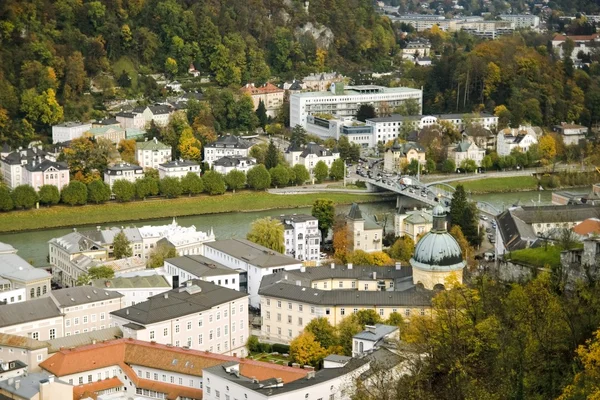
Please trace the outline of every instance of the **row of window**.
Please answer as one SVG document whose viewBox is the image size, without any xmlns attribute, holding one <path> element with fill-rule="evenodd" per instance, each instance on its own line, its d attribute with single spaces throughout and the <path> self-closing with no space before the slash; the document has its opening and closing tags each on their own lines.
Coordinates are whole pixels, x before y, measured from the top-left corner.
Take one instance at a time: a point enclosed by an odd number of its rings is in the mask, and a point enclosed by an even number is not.
<svg viewBox="0 0 600 400">
<path fill-rule="evenodd" d="M 221 332 L 223 332 L 223 336 L 229 335 L 229 325 L 223 325 L 223 331 L 221 331 L 221 327 L 216 327 L 216 338 L 221 338 Z M 149 336 L 150 340 L 154 340 L 156 337 L 156 331 L 153 330 L 149 332 Z M 209 340 L 212 341 L 214 337 L 215 330 L 211 329 L 209 332 Z M 236 328 L 236 322 L 231 322 L 231 332 L 235 334 Z M 169 328 L 163 328 L 163 337 L 167 337 L 169 334 Z M 174 327 L 175 333 L 180 333 L 180 325 L 178 324 Z M 188 320 L 187 325 L 187 330 L 192 330 L 192 322 Z M 240 328 L 244 329 L 243 328 L 244 324 L 243 318 L 240 322 Z M 202 344 L 202 333 L 199 336 L 199 344 Z M 199 321 L 199 327 L 203 327 L 201 318 Z M 192 341 L 189 338 L 188 341 Z M 210 321 L 212 324 L 212 319 Z"/>
<path fill-rule="evenodd" d="M 97 315 L 95 314 L 91 314 L 90 316 L 86 315 L 81 318 L 82 325 L 83 324 L 87 324 L 90 320 L 92 323 L 97 321 L 96 320 Z M 80 324 L 80 318 L 78 317 L 74 317 L 73 320 L 73 325 L 77 326 L 78 325 Z M 99 315 L 99 320 L 102 321 L 106 319 L 106 314 L 102 311 Z M 65 327 L 70 327 L 71 325 L 71 319 L 65 319 Z M 110 314 L 109 317 L 110 319 Z"/>
</svg>

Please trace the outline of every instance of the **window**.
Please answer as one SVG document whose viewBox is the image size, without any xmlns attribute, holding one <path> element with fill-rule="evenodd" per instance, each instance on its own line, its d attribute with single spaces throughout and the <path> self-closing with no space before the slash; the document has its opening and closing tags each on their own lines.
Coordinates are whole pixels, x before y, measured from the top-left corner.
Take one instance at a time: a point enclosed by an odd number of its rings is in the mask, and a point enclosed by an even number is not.
<svg viewBox="0 0 600 400">
<path fill-rule="evenodd" d="M 232 322 L 231 328 L 233 334 L 233 331 L 234 333 L 236 329 L 236 325 L 235 322 Z"/>
<path fill-rule="evenodd" d="M 105 320 L 105 313 L 103 312 L 101 313 L 100 314 L 100 318 L 101 322 L 103 320 Z"/>
<path fill-rule="evenodd" d="M 420 315 L 423 316 L 425 315 L 425 310 L 426 309 L 422 308 L 420 310 Z"/>
<path fill-rule="evenodd" d="M 213 321 L 213 315 L 211 314 L 209 314 L 209 323 L 212 323 Z"/>
<path fill-rule="evenodd" d="M 203 344 L 203 334 L 199 334 L 198 337 L 198 344 L 201 345 Z"/>
<path fill-rule="evenodd" d="M 324 289 L 327 289 L 328 288 L 328 284 L 329 283 L 325 282 L 323 284 Z"/>
<path fill-rule="evenodd" d="M 303 312 L 303 305 L 301 304 L 298 305 L 298 310 L 299 312 Z"/>
<path fill-rule="evenodd" d="M 277 315 L 277 321 L 280 322 L 281 322 L 281 315 L 279 312 Z"/>
<path fill-rule="evenodd" d="M 209 333 L 209 340 L 212 341 L 213 339 L 213 330 L 210 330 Z"/>
<path fill-rule="evenodd" d="M 277 308 L 281 308 L 281 302 L 279 299 L 277 302 Z"/>
<path fill-rule="evenodd" d="M 32 332 L 32 339 L 37 340 L 39 340 L 39 332 Z"/>
<path fill-rule="evenodd" d="M 82 376 L 78 378 L 78 382 L 81 386 L 83 383 L 83 378 Z"/>
<path fill-rule="evenodd" d="M 270 299 L 266 299 L 266 305 L 269 306 L 270 306 Z"/>
<path fill-rule="evenodd" d="M 93 381 L 93 378 L 91 374 L 90 373 L 87 377 L 87 382 L 90 383 Z"/>
<path fill-rule="evenodd" d="M 220 311 L 216 313 L 216 319 L 218 322 L 221 318 L 221 314 Z"/>
<path fill-rule="evenodd" d="M 268 310 L 266 313 L 266 319 L 269 320 L 270 320 L 270 313 Z"/>
<path fill-rule="evenodd" d="M 203 327 L 203 318 L 200 318 L 198 322 L 198 326 L 201 327 Z"/>
<path fill-rule="evenodd" d="M 218 326 L 216 331 L 217 335 L 217 338 L 220 338 L 221 336 L 221 328 L 219 327 Z"/>
<path fill-rule="evenodd" d="M 384 315 L 384 309 L 382 308 L 380 309 L 379 310 L 379 315 L 382 316 Z"/>
<path fill-rule="evenodd" d="M 167 379 L 166 374 L 162 374 L 162 381 L 165 382 L 166 382 Z"/>
<path fill-rule="evenodd" d="M 364 286 L 364 290 L 367 291 L 369 290 L 369 286 L 368 283 L 365 283 Z"/>
<path fill-rule="evenodd" d="M 163 332 L 163 336 L 168 336 L 168 328 L 164 328 Z"/>
<path fill-rule="evenodd" d="M 225 325 L 224 328 L 224 335 L 228 335 L 229 331 L 228 333 L 228 325 Z"/>
<path fill-rule="evenodd" d="M 278 335 L 281 335 L 281 329 L 279 326 L 277 329 L 278 333 L 277 331 Z"/>
<path fill-rule="evenodd" d="M 152 341 L 155 337 L 155 333 L 154 331 L 150 331 L 149 336 Z"/>
<path fill-rule="evenodd" d="M 88 316 L 86 315 L 87 316 L 83 316 L 83 324 L 87 324 L 88 322 Z"/>
<path fill-rule="evenodd" d="M 328 315 L 330 315 L 330 309 L 328 308 L 326 308 L 325 314 Z"/>
<path fill-rule="evenodd" d="M 343 288 L 343 282 L 341 281 L 339 281 L 338 286 L 339 288 Z"/>
<path fill-rule="evenodd" d="M 65 325 L 66 327 L 70 327 L 71 326 L 71 322 L 70 319 L 66 319 L 65 321 Z"/>
<path fill-rule="evenodd" d="M 288 329 L 288 337 L 290 337 L 291 339 L 292 335 L 292 330 L 290 329 Z"/>
<path fill-rule="evenodd" d="M 356 283 L 357 282 L 353 281 L 351 282 L 351 286 L 353 289 L 356 288 Z"/>
<path fill-rule="evenodd" d="M 53 328 L 49 330 L 49 339 L 55 339 L 56 337 L 56 329 Z"/>
<path fill-rule="evenodd" d="M 180 325 L 178 324 L 176 325 L 175 326 L 175 333 L 179 333 L 180 331 Z"/>
<path fill-rule="evenodd" d="M 76 317 L 74 319 L 74 325 L 79 325 L 79 319 L 80 318 Z"/>
<path fill-rule="evenodd" d="M 92 314 L 91 317 L 91 322 L 96 322 L 96 314 Z"/>
<path fill-rule="evenodd" d="M 288 315 L 288 324 L 291 324 L 292 322 L 292 316 L 290 315 Z"/>
<path fill-rule="evenodd" d="M 191 330 L 192 329 L 192 325 L 191 321 L 188 321 L 187 324 L 187 330 Z"/>
<path fill-rule="evenodd" d="M 290 302 L 288 302 L 288 309 L 291 310 L 292 310 L 292 303 Z"/>
<path fill-rule="evenodd" d="M 409 309 L 405 309 L 405 316 L 408 317 L 410 316 L 411 312 L 411 310 Z"/>
<path fill-rule="evenodd" d="M 354 307 L 353 312 L 355 315 L 358 311 L 358 309 L 356 308 L 355 309 Z"/>
<path fill-rule="evenodd" d="M 310 312 L 311 314 L 315 314 L 315 307 L 311 307 Z"/>
<path fill-rule="evenodd" d="M 345 314 L 345 308 L 341 308 L 340 311 L 340 315 L 344 316 Z"/>
<path fill-rule="evenodd" d="M 153 375 L 153 379 L 156 381 L 158 381 L 158 373 L 154 373 Z"/>
</svg>

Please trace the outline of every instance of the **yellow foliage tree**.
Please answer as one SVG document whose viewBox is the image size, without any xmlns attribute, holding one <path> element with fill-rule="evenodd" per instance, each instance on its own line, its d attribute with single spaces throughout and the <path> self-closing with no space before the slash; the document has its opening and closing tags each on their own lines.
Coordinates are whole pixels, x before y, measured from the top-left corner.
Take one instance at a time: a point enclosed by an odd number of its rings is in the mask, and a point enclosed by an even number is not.
<svg viewBox="0 0 600 400">
<path fill-rule="evenodd" d="M 572 383 L 566 386 L 558 400 L 568 400 L 583 399 L 596 400 L 600 399 L 600 329 L 594 333 L 594 337 L 586 342 L 586 345 L 580 345 L 576 352 L 579 360 L 584 370 L 579 372 L 574 376 Z"/>
<path fill-rule="evenodd" d="M 291 341 L 290 347 L 290 355 L 294 362 L 304 365 L 312 365 L 316 367 L 323 358 L 327 355 L 327 351 L 316 340 L 314 335 L 310 332 L 304 332 Z"/>
<path fill-rule="evenodd" d="M 372 261 L 373 261 L 373 265 L 380 266 L 392 265 L 394 262 L 389 255 L 382 251 L 378 251 L 378 252 L 371 253 Z"/>
<path fill-rule="evenodd" d="M 333 232 L 333 241 L 334 255 L 335 259 L 342 263 L 347 263 L 347 250 L 350 242 L 349 231 L 346 226 L 343 218 L 337 218 L 334 223 Z"/>
<path fill-rule="evenodd" d="M 136 141 L 132 139 L 122 139 L 119 143 L 118 147 L 118 151 L 119 151 L 122 159 L 126 162 L 131 163 L 135 163 Z"/>
<path fill-rule="evenodd" d="M 550 135 L 545 135 L 540 138 L 539 143 L 539 147 L 541 154 L 542 160 L 541 158 L 542 163 L 547 165 L 553 161 L 556 156 L 557 152 L 557 147 L 556 140 Z"/>
<path fill-rule="evenodd" d="M 183 159 L 192 160 L 200 160 L 201 154 L 201 144 L 199 140 L 195 137 L 191 128 L 187 127 L 183 130 L 179 140 L 178 149 Z"/>
</svg>

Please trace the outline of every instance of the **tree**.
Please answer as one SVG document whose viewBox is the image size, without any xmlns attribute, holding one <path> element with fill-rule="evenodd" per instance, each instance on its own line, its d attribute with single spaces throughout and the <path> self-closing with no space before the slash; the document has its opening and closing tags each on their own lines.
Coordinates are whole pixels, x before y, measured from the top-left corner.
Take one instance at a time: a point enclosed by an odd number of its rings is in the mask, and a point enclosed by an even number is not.
<svg viewBox="0 0 600 400">
<path fill-rule="evenodd" d="M 352 343 L 354 335 L 362 331 L 365 328 L 358 321 L 356 314 L 351 314 L 340 321 L 337 326 L 339 344 L 343 350 L 344 355 L 351 356 L 352 354 Z"/>
<path fill-rule="evenodd" d="M 413 253 L 415 246 L 413 239 L 409 236 L 405 235 L 405 236 L 398 238 L 390 248 L 389 251 L 389 255 L 393 258 L 399 261 L 403 262 L 408 263 Z"/>
<path fill-rule="evenodd" d="M 361 104 L 358 110 L 356 115 L 356 119 L 359 121 L 364 122 L 368 119 L 376 118 L 376 114 L 375 109 L 372 105 L 368 104 Z"/>
<path fill-rule="evenodd" d="M 388 325 L 397 326 L 402 327 L 404 324 L 404 320 L 401 314 L 397 312 L 394 312 L 390 313 L 389 318 L 384 322 Z"/>
<path fill-rule="evenodd" d="M 161 179 L 159 183 L 159 189 L 161 194 L 167 198 L 175 198 L 179 197 L 182 193 L 182 187 L 181 183 L 179 179 L 174 177 L 166 177 Z"/>
<path fill-rule="evenodd" d="M 303 332 L 290 343 L 290 356 L 294 362 L 303 365 L 310 365 L 317 367 L 319 363 L 327 354 L 326 350 L 321 346 L 312 333 L 308 332 Z"/>
<path fill-rule="evenodd" d="M 135 163 L 136 161 L 135 155 L 136 151 L 136 141 L 132 139 L 122 139 L 119 143 L 118 150 L 123 160 L 128 163 Z"/>
<path fill-rule="evenodd" d="M 178 67 L 177 62 L 175 59 L 168 57 L 165 61 L 164 67 L 166 74 L 170 76 L 171 78 L 175 76 L 176 75 L 178 71 Z"/>
<path fill-rule="evenodd" d="M 163 244 L 159 244 L 151 253 L 149 259 L 147 263 L 147 268 L 159 268 L 164 266 L 164 261 L 167 259 L 177 257 L 177 252 L 175 248 Z"/>
<path fill-rule="evenodd" d="M 158 195 L 159 191 L 159 180 L 152 177 L 147 172 L 143 178 L 136 180 L 135 185 L 135 194 L 137 199 L 145 200 L 149 196 L 154 196 Z"/>
<path fill-rule="evenodd" d="M 40 203 L 48 206 L 58 204 L 60 200 L 60 193 L 57 187 L 53 185 L 44 185 L 40 187 L 39 194 L 39 199 Z"/>
<path fill-rule="evenodd" d="M 119 259 L 131 257 L 133 255 L 133 251 L 131 245 L 131 243 L 122 229 L 113 239 L 113 255 L 115 259 Z"/>
<path fill-rule="evenodd" d="M 110 200 L 111 192 L 110 186 L 101 180 L 94 180 L 87 185 L 88 202 L 97 204 L 106 202 L 106 201 Z"/>
<path fill-rule="evenodd" d="M 470 159 L 466 159 L 462 161 L 460 165 L 460 168 L 464 170 L 465 172 L 470 173 L 474 172 L 477 168 L 477 165 L 474 160 Z"/>
<path fill-rule="evenodd" d="M 196 173 L 192 172 L 188 172 L 183 178 L 182 176 L 180 183 L 183 194 L 187 194 L 190 196 L 202 193 L 204 190 L 204 184 L 202 178 Z"/>
<path fill-rule="evenodd" d="M 116 180 L 113 184 L 112 191 L 115 197 L 118 202 L 128 202 L 134 199 L 136 191 L 135 184 L 123 179 L 119 179 L 121 180 Z"/>
<path fill-rule="evenodd" d="M 95 266 L 88 269 L 86 273 L 79 275 L 76 285 L 80 286 L 83 285 L 88 285 L 92 280 L 101 279 L 110 279 L 114 278 L 114 271 L 112 268 L 105 266 Z"/>
<path fill-rule="evenodd" d="M 62 202 L 68 205 L 85 205 L 87 202 L 87 187 L 84 183 L 77 181 L 70 181 L 70 183 L 62 189 L 61 194 L 61 198 Z"/>
<path fill-rule="evenodd" d="M 42 125 L 48 126 L 56 124 L 63 119 L 63 108 L 58 102 L 56 98 L 56 94 L 54 90 L 50 88 L 38 95 L 35 89 L 29 89 L 24 91 L 21 97 L 21 110 L 26 116 L 27 120 Z"/>
<path fill-rule="evenodd" d="M 4 186 L 0 185 L 0 210 L 3 211 L 9 211 L 13 209 L 14 208 L 14 204 L 13 200 L 11 196 L 10 189 Z"/>
<path fill-rule="evenodd" d="M 264 165 L 260 164 L 250 169 L 247 174 L 247 178 L 248 186 L 256 190 L 264 190 L 271 185 L 271 177 Z"/>
<path fill-rule="evenodd" d="M 336 180 L 340 180 L 344 178 L 345 166 L 345 161 L 340 158 L 338 158 L 332 163 L 329 174 L 332 179 Z"/>
<path fill-rule="evenodd" d="M 393 261 L 388 254 L 382 251 L 379 251 L 371 253 L 370 254 L 372 261 L 372 265 L 381 266 L 392 265 Z"/>
<path fill-rule="evenodd" d="M 381 322 L 381 318 L 379 314 L 373 309 L 362 309 L 355 314 L 358 322 L 364 328 L 365 325 L 374 325 Z"/>
<path fill-rule="evenodd" d="M 213 195 L 219 195 L 225 193 L 226 189 L 225 182 L 222 175 L 220 173 L 211 170 L 206 172 L 203 177 L 204 189 L 208 194 Z"/>
<path fill-rule="evenodd" d="M 459 184 L 457 185 L 451 201 L 450 208 L 449 216 L 451 225 L 457 225 L 461 226 L 461 223 L 465 213 L 468 203 L 464 186 Z"/>
<path fill-rule="evenodd" d="M 265 161 L 264 163 L 267 170 L 269 170 L 277 166 L 279 162 L 279 153 L 272 139 L 269 143 L 266 153 L 265 157 Z"/>
<path fill-rule="evenodd" d="M 481 167 L 482 167 L 487 170 L 491 169 L 493 165 L 493 161 L 490 155 L 485 155 L 487 156 L 484 156 L 481 162 Z"/>
<path fill-rule="evenodd" d="M 347 263 L 348 248 L 352 239 L 350 230 L 347 228 L 345 218 L 346 217 L 340 216 L 335 217 L 333 228 L 333 242 L 334 256 L 337 261 L 344 264 Z"/>
<path fill-rule="evenodd" d="M 538 145 L 541 155 L 541 160 L 543 164 L 547 165 L 553 162 L 557 154 L 557 145 L 556 141 L 553 136 L 549 135 L 545 135 L 540 138 Z"/>
<path fill-rule="evenodd" d="M 13 203 L 15 208 L 20 209 L 29 209 L 34 208 L 38 200 L 38 196 L 37 193 L 33 187 L 29 185 L 18 185 L 12 192 Z"/>
<path fill-rule="evenodd" d="M 442 172 L 447 173 L 454 173 L 456 170 L 456 166 L 454 161 L 450 159 L 448 159 L 444 161 L 442 167 Z"/>
<path fill-rule="evenodd" d="M 305 129 L 300 125 L 297 125 L 292 128 L 291 133 L 290 141 L 291 145 L 301 146 L 306 145 L 307 141 L 307 133 Z"/>
<path fill-rule="evenodd" d="M 564 388 L 561 395 L 558 400 L 598 399 L 600 395 L 600 329 L 595 331 L 592 338 L 586 341 L 586 344 L 578 347 L 576 352 L 578 361 L 581 366 L 573 378 L 571 383 Z"/>
<path fill-rule="evenodd" d="M 308 181 L 310 179 L 310 175 L 308 171 L 304 165 L 302 164 L 297 164 L 291 169 L 293 170 L 294 178 L 294 183 L 297 185 L 301 185 Z"/>
<path fill-rule="evenodd" d="M 323 243 L 327 236 L 330 228 L 333 226 L 335 209 L 333 200 L 329 199 L 321 198 L 314 201 L 312 208 L 311 215 L 318 219 L 318 226 L 321 233 L 322 241 Z"/>
<path fill-rule="evenodd" d="M 225 182 L 228 188 L 235 193 L 236 190 L 243 189 L 246 185 L 246 175 L 244 172 L 237 170 L 231 170 L 225 177 Z"/>
<path fill-rule="evenodd" d="M 265 105 L 263 101 L 261 99 L 257 108 L 255 112 L 256 115 L 258 120 L 258 125 L 265 130 L 268 122 L 268 118 Z"/>
<path fill-rule="evenodd" d="M 192 128 L 188 127 L 183 130 L 179 139 L 178 150 L 182 158 L 188 160 L 200 161 L 202 153 L 201 150 L 201 143 L 194 135 Z"/>
<path fill-rule="evenodd" d="M 456 225 L 450 229 L 449 233 L 452 235 L 459 245 L 462 255 L 465 260 L 473 259 L 474 255 L 474 252 L 468 241 L 465 237 L 460 226 Z"/>
<path fill-rule="evenodd" d="M 317 342 L 325 349 L 335 346 L 337 343 L 337 339 L 336 330 L 334 326 L 332 326 L 328 319 L 324 317 L 319 317 L 311 320 L 304 328 L 304 332 L 309 332 L 313 334 Z"/>
<path fill-rule="evenodd" d="M 246 237 L 250 241 L 258 244 L 280 253 L 285 253 L 284 234 L 283 224 L 278 220 L 267 217 L 256 220 L 252 223 L 251 228 Z"/>
<path fill-rule="evenodd" d="M 315 179 L 316 179 L 317 183 L 321 183 L 327 178 L 328 174 L 329 171 L 327 166 L 324 161 L 320 160 L 315 166 L 313 171 Z"/>
<path fill-rule="evenodd" d="M 287 186 L 290 180 L 290 170 L 285 166 L 281 164 L 269 170 L 269 173 L 271 177 L 271 183 L 276 187 L 283 187 Z"/>
<path fill-rule="evenodd" d="M 371 253 L 368 253 L 359 249 L 347 254 L 347 262 L 352 263 L 355 265 L 373 265 L 374 263 L 373 257 Z"/>
</svg>

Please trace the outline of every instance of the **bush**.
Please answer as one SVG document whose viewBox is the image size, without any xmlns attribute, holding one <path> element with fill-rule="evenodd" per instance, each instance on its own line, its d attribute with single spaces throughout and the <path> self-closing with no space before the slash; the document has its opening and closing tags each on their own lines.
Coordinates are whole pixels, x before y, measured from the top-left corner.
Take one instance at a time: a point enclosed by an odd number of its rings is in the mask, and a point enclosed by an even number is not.
<svg viewBox="0 0 600 400">
<path fill-rule="evenodd" d="M 44 185 L 40 187 L 39 193 L 39 197 L 40 203 L 48 206 L 57 204 L 60 200 L 60 193 L 57 187 L 53 185 Z"/>
<path fill-rule="evenodd" d="M 248 339 L 246 345 L 247 348 L 250 353 L 259 353 L 260 351 L 260 344 L 257 336 L 253 335 L 251 335 Z"/>
<path fill-rule="evenodd" d="M 26 185 L 19 185 L 13 190 L 12 195 L 13 200 L 15 208 L 20 209 L 29 209 L 33 208 L 38 200 L 38 194 L 32 186 Z"/>
<path fill-rule="evenodd" d="M 280 344 L 276 343 L 272 345 L 272 352 L 277 352 L 281 354 L 289 354 L 290 348 L 290 346 L 288 345 Z"/>
<path fill-rule="evenodd" d="M 551 176 L 545 176 L 541 178 L 540 183 L 544 188 L 549 188 L 551 189 L 559 187 L 560 183 L 560 179 L 557 176 L 553 175 Z"/>
<path fill-rule="evenodd" d="M 170 177 L 166 177 L 160 180 L 159 187 L 160 193 L 167 198 L 175 198 L 179 197 L 182 193 L 182 186 L 180 181 L 178 178 Z"/>
<path fill-rule="evenodd" d="M 114 181 L 112 190 L 115 196 L 115 199 L 120 202 L 128 202 L 133 200 L 136 191 L 135 184 L 126 180 L 120 180 Z"/>
<path fill-rule="evenodd" d="M 64 187 L 61 193 L 61 198 L 62 202 L 68 205 L 85 205 L 87 202 L 87 188 L 85 184 L 79 181 L 71 181 L 68 185 Z"/>
<path fill-rule="evenodd" d="M 226 189 L 225 182 L 222 175 L 215 171 L 207 171 L 202 178 L 204 183 L 204 189 L 208 194 L 213 195 L 219 195 L 225 193 Z"/>
</svg>

